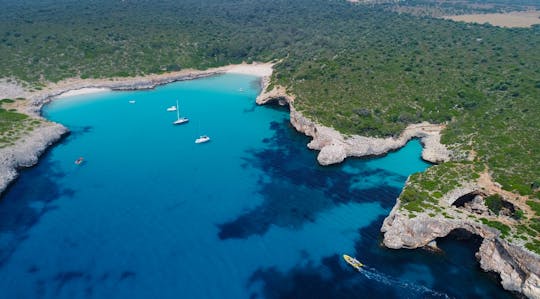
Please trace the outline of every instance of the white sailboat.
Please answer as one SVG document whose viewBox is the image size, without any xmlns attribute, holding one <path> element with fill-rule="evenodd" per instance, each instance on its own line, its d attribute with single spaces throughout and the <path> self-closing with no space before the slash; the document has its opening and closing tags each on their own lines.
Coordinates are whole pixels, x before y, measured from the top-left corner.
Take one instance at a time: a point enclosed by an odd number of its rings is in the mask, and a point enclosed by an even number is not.
<svg viewBox="0 0 540 299">
<path fill-rule="evenodd" d="M 184 117 L 180 117 L 178 105 L 178 101 L 177 100 L 175 109 L 177 113 L 177 120 L 172 123 L 175 125 L 177 125 L 186 123 L 190 120 L 189 119 Z"/>
</svg>

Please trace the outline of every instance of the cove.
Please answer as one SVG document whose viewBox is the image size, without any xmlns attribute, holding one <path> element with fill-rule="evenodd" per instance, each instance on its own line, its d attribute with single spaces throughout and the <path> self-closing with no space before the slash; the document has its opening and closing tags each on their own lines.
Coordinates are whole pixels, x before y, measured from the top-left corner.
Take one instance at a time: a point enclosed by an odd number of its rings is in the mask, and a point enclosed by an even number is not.
<svg viewBox="0 0 540 299">
<path fill-rule="evenodd" d="M 417 250 L 389 250 L 381 247 L 379 229 L 409 175 L 430 167 L 420 158 L 421 144 L 415 139 L 399 151 L 374 159 L 349 159 L 339 166 L 318 167 L 314 153 L 306 148 L 308 138 L 297 133 L 289 126 L 287 110 L 256 106 L 254 100 L 259 91 L 258 77 L 228 74 L 203 79 L 172 83 L 152 90 L 115 92 L 75 96 L 54 101 L 43 110 L 44 116 L 67 126 L 73 132 L 47 153 L 36 167 L 25 170 L 0 201 L 0 287 L 4 298 L 406 298 L 508 298 L 496 280 L 480 270 L 474 258 L 474 244 L 457 240 L 441 241 L 444 255 Z M 342 253 L 354 255 L 368 266 L 365 273 L 355 272 L 341 260 Z M 165 110 L 180 102 L 180 114 L 191 119 L 187 125 L 173 126 L 176 114 Z M 195 145 L 194 139 L 206 133 L 213 139 L 208 143 Z M 80 166 L 73 163 L 81 155 L 85 160 Z"/>
</svg>

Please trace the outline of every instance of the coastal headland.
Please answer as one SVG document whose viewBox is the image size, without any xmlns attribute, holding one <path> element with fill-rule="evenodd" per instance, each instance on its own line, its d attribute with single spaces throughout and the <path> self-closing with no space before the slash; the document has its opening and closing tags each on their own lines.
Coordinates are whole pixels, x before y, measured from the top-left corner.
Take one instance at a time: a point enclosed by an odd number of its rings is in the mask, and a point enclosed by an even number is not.
<svg viewBox="0 0 540 299">
<path fill-rule="evenodd" d="M 126 78 L 98 79 L 70 79 L 47 85 L 44 89 L 37 92 L 18 93 L 14 96 L 26 99 L 17 102 L 16 110 L 44 123 L 8 147 L 0 148 L 0 193 L 17 177 L 17 170 L 23 167 L 29 167 L 37 163 L 39 155 L 69 131 L 61 125 L 44 120 L 40 115 L 42 106 L 57 97 L 114 90 L 127 90 L 150 89 L 159 85 L 177 81 L 194 79 L 226 73 L 238 73 L 255 75 L 261 77 L 262 92 L 257 99 L 258 104 L 276 103 L 289 106 L 291 124 L 299 131 L 313 138 L 307 146 L 311 149 L 320 151 L 316 160 L 322 165 L 338 164 L 348 157 L 378 156 L 398 149 L 406 144 L 411 138 L 419 138 L 424 146 L 421 158 L 432 163 L 440 163 L 452 160 L 454 153 L 440 142 L 441 132 L 445 128 L 445 124 L 431 124 L 426 122 L 409 125 L 398 137 L 377 138 L 354 135 L 346 136 L 332 128 L 321 125 L 305 116 L 294 107 L 294 96 L 283 86 L 275 85 L 269 89 L 273 63 L 255 63 L 251 64 L 232 65 L 206 70 L 186 70 L 165 74 Z M 414 217 L 405 209 L 399 197 L 390 214 L 385 220 L 381 230 L 384 234 L 384 245 L 393 249 L 406 248 L 410 249 L 429 246 L 436 247 L 436 240 L 456 231 L 463 231 L 480 236 L 483 240 L 477 255 L 482 269 L 500 274 L 502 285 L 505 289 L 518 292 L 530 298 L 540 298 L 540 257 L 524 248 L 522 244 L 511 242 L 504 238 L 500 231 L 470 216 L 475 214 L 474 208 L 460 209 L 456 204 L 465 195 L 486 196 L 497 185 L 488 175 L 481 178 L 474 184 L 463 184 L 444 195 L 437 203 L 441 213 L 432 217 L 429 211 L 415 213 Z M 410 179 L 406 185 L 413 184 Z"/>
<path fill-rule="evenodd" d="M 381 231 L 384 235 L 383 243 L 387 248 L 398 249 L 402 248 L 411 249 L 422 248 L 438 251 L 436 240 L 455 233 L 468 237 L 475 235 L 482 238 L 482 243 L 476 255 L 482 269 L 499 274 L 502 286 L 507 290 L 522 294 L 529 298 L 540 298 L 540 256 L 524 248 L 523 243 L 509 242 L 503 233 L 489 225 L 498 221 L 511 222 L 507 217 L 498 217 L 490 214 L 482 199 L 489 195 L 498 194 L 523 210 L 529 209 L 525 203 L 526 199 L 502 189 L 486 171 L 473 184 L 465 182 L 444 195 L 436 204 L 437 211 L 430 210 L 413 213 L 404 208 L 399 197 L 391 212 L 384 221 Z M 332 128 L 321 125 L 305 116 L 294 108 L 295 97 L 282 86 L 269 84 L 269 79 L 265 79 L 262 93 L 257 98 L 257 103 L 261 105 L 271 103 L 289 106 L 291 124 L 299 131 L 313 138 L 306 147 L 319 151 L 317 158 L 320 165 L 338 164 L 348 157 L 361 157 L 382 155 L 400 148 L 413 138 L 419 138 L 423 144 L 422 159 L 432 163 L 439 163 L 452 161 L 454 153 L 440 142 L 441 132 L 445 128 L 445 124 L 431 124 L 426 122 L 410 125 L 397 137 L 377 138 L 354 135 L 345 136 Z M 461 205 L 464 198 L 468 200 L 472 196 L 475 205 L 469 203 Z M 409 178 L 405 188 L 412 184 Z M 489 219 L 478 217 L 480 215 Z"/>
</svg>

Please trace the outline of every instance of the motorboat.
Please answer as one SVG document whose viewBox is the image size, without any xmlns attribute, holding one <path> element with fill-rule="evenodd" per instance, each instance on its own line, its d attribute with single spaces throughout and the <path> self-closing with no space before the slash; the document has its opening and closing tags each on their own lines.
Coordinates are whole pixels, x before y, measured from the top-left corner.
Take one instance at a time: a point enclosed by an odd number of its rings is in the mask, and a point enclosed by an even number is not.
<svg viewBox="0 0 540 299">
<path fill-rule="evenodd" d="M 210 137 L 209 137 L 206 135 L 201 135 L 200 137 L 195 140 L 195 142 L 196 144 L 203 143 L 210 141 Z"/>
<path fill-rule="evenodd" d="M 344 253 L 343 258 L 349 265 L 350 265 L 354 268 L 359 271 L 364 265 L 355 258 L 345 254 Z"/>
</svg>

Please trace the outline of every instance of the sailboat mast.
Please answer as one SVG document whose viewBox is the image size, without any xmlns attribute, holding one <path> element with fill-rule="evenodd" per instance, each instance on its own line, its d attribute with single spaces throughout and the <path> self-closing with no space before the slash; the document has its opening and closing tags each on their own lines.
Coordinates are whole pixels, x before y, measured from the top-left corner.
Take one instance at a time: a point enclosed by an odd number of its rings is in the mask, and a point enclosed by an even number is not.
<svg viewBox="0 0 540 299">
<path fill-rule="evenodd" d="M 179 115 L 179 111 L 178 100 L 176 102 L 176 106 L 177 110 L 176 108 L 177 116 L 178 121 L 180 119 Z"/>
</svg>

